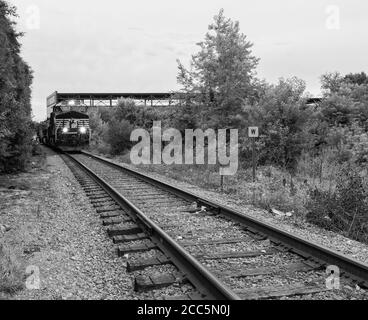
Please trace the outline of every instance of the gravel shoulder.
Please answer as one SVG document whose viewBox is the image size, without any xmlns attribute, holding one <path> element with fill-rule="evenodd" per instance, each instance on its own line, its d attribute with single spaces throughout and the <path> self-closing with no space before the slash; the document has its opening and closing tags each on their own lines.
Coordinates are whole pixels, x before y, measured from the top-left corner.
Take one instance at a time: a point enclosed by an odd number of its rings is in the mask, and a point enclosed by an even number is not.
<svg viewBox="0 0 368 320">
<path fill-rule="evenodd" d="M 10 226 L 10 230 L 0 232 L 0 244 L 9 249 L 12 253 L 24 272 L 32 270 L 36 270 L 34 277 L 39 269 L 40 288 L 35 290 L 25 288 L 12 296 L 0 292 L 0 298 L 20 300 L 54 300 L 69 299 L 73 300 L 86 299 L 122 300 L 141 299 L 142 295 L 136 294 L 133 290 L 133 276 L 126 273 L 126 260 L 117 257 L 114 247 L 103 229 L 100 219 L 71 172 L 60 157 L 46 148 L 46 160 L 42 167 L 35 168 L 30 172 L 12 176 L 1 176 L 0 191 L 0 225 Z M 25 275 L 25 283 L 29 283 L 30 275 Z M 20 184 L 25 190 L 20 191 Z M 13 184 L 14 188 L 8 189 Z"/>
<path fill-rule="evenodd" d="M 331 249 L 349 256 L 354 259 L 363 263 L 368 264 L 368 245 L 347 238 L 331 231 L 325 230 L 307 222 L 300 217 L 295 216 L 289 217 L 278 217 L 265 210 L 250 205 L 241 199 L 235 196 L 204 189 L 188 183 L 176 180 L 161 174 L 153 172 L 141 167 L 108 159 L 128 168 L 132 168 L 164 182 L 167 182 L 203 197 L 216 201 L 241 212 L 246 215 L 253 217 L 276 226 L 286 231 L 324 246 Z"/>
</svg>

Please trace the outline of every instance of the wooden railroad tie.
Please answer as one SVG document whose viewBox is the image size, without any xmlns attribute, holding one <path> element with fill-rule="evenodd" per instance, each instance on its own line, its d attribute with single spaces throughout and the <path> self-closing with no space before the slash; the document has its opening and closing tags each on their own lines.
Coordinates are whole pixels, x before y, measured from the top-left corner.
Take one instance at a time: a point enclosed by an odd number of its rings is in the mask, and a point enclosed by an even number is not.
<svg viewBox="0 0 368 320">
<path fill-rule="evenodd" d="M 142 270 L 149 267 L 163 265 L 167 264 L 171 264 L 172 262 L 168 257 L 162 256 L 158 256 L 160 257 L 157 257 L 135 261 L 128 261 L 127 264 L 127 272 L 131 272 L 135 271 Z"/>
<path fill-rule="evenodd" d="M 104 226 L 118 225 L 119 224 L 123 223 L 132 222 L 132 220 L 127 216 L 123 217 L 118 217 L 104 218 L 102 222 Z"/>
<path fill-rule="evenodd" d="M 254 251 L 234 252 L 226 252 L 220 253 L 206 254 L 206 253 L 194 255 L 195 258 L 201 260 L 216 260 L 225 259 L 238 258 L 255 257 L 265 255 L 271 255 L 275 253 L 275 250 L 271 249 L 267 249 L 269 250 Z"/>
<path fill-rule="evenodd" d="M 142 233 L 142 229 L 137 225 L 132 225 L 130 226 L 117 226 L 109 227 L 107 230 L 107 232 L 110 237 L 122 235 L 126 235 Z"/>
<path fill-rule="evenodd" d="M 128 253 L 135 253 L 148 251 L 159 248 L 153 243 L 152 242 L 148 243 L 135 245 L 131 245 L 127 244 L 125 245 L 119 246 L 117 250 L 119 258 L 120 257 L 121 257 Z"/>
<path fill-rule="evenodd" d="M 107 201 L 98 203 L 93 203 L 93 206 L 97 209 L 103 207 L 109 207 L 116 206 L 120 208 L 121 207 L 117 205 L 115 201 L 111 200 Z"/>
<path fill-rule="evenodd" d="M 294 284 L 277 287 L 272 286 L 252 289 L 244 289 L 234 290 L 239 296 L 246 300 L 264 299 L 271 298 L 276 298 L 285 296 L 289 296 L 311 294 L 321 292 L 329 291 L 325 285 L 307 284 L 297 283 L 299 284 Z"/>
<path fill-rule="evenodd" d="M 92 195 L 88 195 L 89 199 L 92 200 L 110 199 L 112 198 L 110 197 L 105 193 L 104 194 Z"/>
<path fill-rule="evenodd" d="M 144 233 L 140 233 L 136 234 L 126 235 L 115 236 L 113 237 L 113 241 L 115 244 L 131 242 L 132 241 L 136 241 L 148 239 L 148 236 Z"/>
<path fill-rule="evenodd" d="M 120 207 L 116 205 L 114 206 L 109 207 L 105 207 L 97 209 L 96 208 L 96 212 L 100 214 L 106 212 L 113 212 L 120 209 Z"/>
<path fill-rule="evenodd" d="M 206 300 L 206 296 L 198 292 L 192 292 L 194 293 L 189 293 L 185 295 L 175 296 L 166 296 L 162 299 L 170 301 L 173 300 L 187 301 L 191 301 Z"/>
<path fill-rule="evenodd" d="M 142 276 L 138 276 L 135 278 L 134 289 L 137 292 L 139 292 L 166 287 L 175 284 L 183 284 L 188 282 L 187 278 L 185 276 L 181 275 L 165 274 L 167 275 L 160 275 Z"/>
<path fill-rule="evenodd" d="M 93 200 L 90 200 L 90 203 L 94 205 L 97 204 L 107 203 L 112 202 L 117 203 L 112 199 L 107 197 L 105 198 Z"/>
<path fill-rule="evenodd" d="M 266 275 L 277 274 L 282 273 L 286 273 L 288 274 L 298 272 L 308 272 L 317 268 L 302 262 L 298 262 L 289 264 L 279 267 L 263 267 L 250 269 L 240 270 L 239 269 L 233 270 L 225 270 L 221 271 L 213 270 L 213 273 L 219 276 L 224 277 L 232 277 L 237 278 L 253 276 Z"/>
<path fill-rule="evenodd" d="M 105 212 L 100 214 L 100 217 L 103 219 L 112 218 L 121 216 L 128 217 L 124 211 L 120 210 L 116 210 L 116 211 Z"/>
<path fill-rule="evenodd" d="M 224 244 L 239 243 L 247 241 L 249 239 L 243 238 L 234 238 L 232 239 L 228 239 L 208 240 L 179 240 L 180 245 L 189 247 L 192 246 L 209 245 Z"/>
<path fill-rule="evenodd" d="M 83 190 L 86 191 L 90 192 L 93 191 L 99 191 L 104 189 L 97 185 L 95 186 L 83 186 Z"/>
</svg>

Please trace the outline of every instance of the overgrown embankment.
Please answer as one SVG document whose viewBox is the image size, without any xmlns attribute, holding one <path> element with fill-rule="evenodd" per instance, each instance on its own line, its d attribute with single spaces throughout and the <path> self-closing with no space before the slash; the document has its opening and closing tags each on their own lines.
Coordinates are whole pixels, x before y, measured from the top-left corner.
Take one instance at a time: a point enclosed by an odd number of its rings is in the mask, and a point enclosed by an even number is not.
<svg viewBox="0 0 368 320">
<path fill-rule="evenodd" d="M 130 134 L 133 129 L 144 128 L 152 135 L 152 121 L 162 121 L 162 129 L 174 128 L 183 134 L 186 129 L 214 129 L 238 129 L 240 171 L 234 176 L 225 178 L 225 191 L 237 194 L 264 208 L 291 211 L 322 227 L 337 231 L 361 241 L 367 241 L 368 206 L 367 200 L 368 128 L 368 77 L 364 72 L 342 75 L 336 72 L 321 75 L 322 98 L 310 103 L 305 81 L 297 78 L 281 79 L 276 83 L 269 83 L 256 77 L 257 58 L 252 55 L 252 44 L 240 30 L 239 23 L 225 17 L 222 9 L 215 17 L 203 41 L 199 43 L 199 51 L 191 57 L 189 69 L 179 62 L 178 80 L 185 98 L 181 107 L 160 112 L 154 108 L 139 108 L 130 101 L 121 101 L 115 109 L 96 112 L 91 119 L 94 136 L 92 150 L 105 154 L 120 155 L 127 153 L 131 147 Z M 150 167 L 150 169 L 205 187 L 216 188 L 219 184 L 218 168 L 209 166 L 163 165 Z M 258 183 L 250 183 L 250 172 L 252 164 L 252 143 L 248 137 L 247 130 L 251 126 L 259 126 L 260 136 L 255 142 L 259 170 Z"/>
</svg>

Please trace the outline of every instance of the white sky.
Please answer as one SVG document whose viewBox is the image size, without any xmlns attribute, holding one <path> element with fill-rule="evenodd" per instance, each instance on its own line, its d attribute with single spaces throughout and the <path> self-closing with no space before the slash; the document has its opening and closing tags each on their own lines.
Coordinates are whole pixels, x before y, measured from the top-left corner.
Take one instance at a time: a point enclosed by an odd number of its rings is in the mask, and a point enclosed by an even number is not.
<svg viewBox="0 0 368 320">
<path fill-rule="evenodd" d="M 368 1 L 364 0 L 202 0 L 138 0 L 134 1 L 118 0 L 7 0 L 18 7 L 18 29 L 27 33 L 22 40 L 23 48 L 22 55 L 34 70 L 33 99 L 33 112 L 37 121 L 46 118 L 46 97 L 54 91 L 65 92 L 163 92 L 177 89 L 176 77 L 177 73 L 176 59 L 180 59 L 187 65 L 191 55 L 198 51 L 196 43 L 202 40 L 214 15 L 223 7 L 227 17 L 239 21 L 241 30 L 254 45 L 252 53 L 261 59 L 258 69 L 258 76 L 274 83 L 280 77 L 298 76 L 307 82 L 307 90 L 314 95 L 320 95 L 319 77 L 327 71 L 339 71 L 343 73 L 367 71 L 368 43 Z M 326 25 L 336 26 L 335 11 L 328 11 L 329 5 L 339 9 L 339 29 L 329 29 Z M 39 29 L 34 19 L 34 7 L 40 11 Z"/>
</svg>

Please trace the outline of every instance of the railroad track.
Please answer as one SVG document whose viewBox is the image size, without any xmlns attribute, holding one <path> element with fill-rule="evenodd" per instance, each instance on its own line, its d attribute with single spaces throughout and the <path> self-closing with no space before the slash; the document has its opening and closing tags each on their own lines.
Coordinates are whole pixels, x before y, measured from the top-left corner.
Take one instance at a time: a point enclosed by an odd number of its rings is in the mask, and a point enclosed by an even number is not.
<svg viewBox="0 0 368 320">
<path fill-rule="evenodd" d="M 305 295 L 314 296 L 328 291 L 325 281 L 328 276 L 326 268 L 332 265 L 340 268 L 340 282 L 358 285 L 368 289 L 368 266 L 314 243 L 301 238 L 224 206 L 138 172 L 85 152 L 80 154 L 63 154 L 63 158 L 81 184 L 90 200 L 100 215 L 108 234 L 116 245 L 118 254 L 127 258 L 127 271 L 135 274 L 135 290 L 139 291 L 150 290 L 172 285 L 180 286 L 189 284 L 193 287 L 182 295 L 170 298 L 179 299 L 218 299 L 222 300 L 253 299 L 267 299 Z"/>
</svg>

